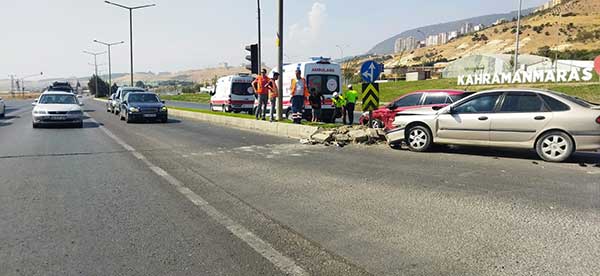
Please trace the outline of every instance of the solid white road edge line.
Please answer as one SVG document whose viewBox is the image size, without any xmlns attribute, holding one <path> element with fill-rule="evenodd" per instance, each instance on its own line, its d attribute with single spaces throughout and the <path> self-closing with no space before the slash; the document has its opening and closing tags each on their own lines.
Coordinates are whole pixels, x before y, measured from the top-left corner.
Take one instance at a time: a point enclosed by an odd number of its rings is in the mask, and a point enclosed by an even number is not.
<svg viewBox="0 0 600 276">
<path fill-rule="evenodd" d="M 309 275 L 306 271 L 299 266 L 291 259 L 285 256 L 274 248 L 267 242 L 260 238 L 240 224 L 236 222 L 210 205 L 208 202 L 188 188 L 183 185 L 180 181 L 173 177 L 164 170 L 152 163 L 139 152 L 119 138 L 110 131 L 86 114 L 90 118 L 89 120 L 99 125 L 99 127 L 103 132 L 117 143 L 130 152 L 138 159 L 142 161 L 156 174 L 160 176 L 176 188 L 178 192 L 183 195 L 195 205 L 237 237 L 248 245 L 283 272 L 289 275 Z"/>
</svg>

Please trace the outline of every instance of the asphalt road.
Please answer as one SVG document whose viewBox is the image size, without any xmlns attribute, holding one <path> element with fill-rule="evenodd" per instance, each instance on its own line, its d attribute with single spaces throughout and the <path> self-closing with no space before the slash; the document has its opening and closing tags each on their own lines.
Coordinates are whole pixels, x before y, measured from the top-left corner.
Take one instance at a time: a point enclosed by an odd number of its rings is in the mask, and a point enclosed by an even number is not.
<svg viewBox="0 0 600 276">
<path fill-rule="evenodd" d="M 302 145 L 294 141 L 195 122 L 173 119 L 167 124 L 126 124 L 104 110 L 102 104 L 88 100 L 86 107 L 90 116 L 83 129 L 32 129 L 29 104 L 8 103 L 16 108 L 0 124 L 0 275 L 282 275 L 284 271 L 297 275 L 567 275 L 596 275 L 600 269 L 600 161 L 599 154 L 579 154 L 567 164 L 551 164 L 540 161 L 531 153 L 492 150 L 451 148 L 440 152 L 420 154 L 390 149 L 384 146 L 340 148 Z"/>
<path fill-rule="evenodd" d="M 209 110 L 210 109 L 210 105 L 209 104 L 199 103 L 188 102 L 176 101 L 166 101 L 166 104 L 169 106 L 184 108 L 192 108 Z M 360 117 L 362 114 L 362 112 L 354 112 L 354 123 L 358 125 Z M 338 122 L 341 122 L 341 119 L 338 119 Z"/>
</svg>

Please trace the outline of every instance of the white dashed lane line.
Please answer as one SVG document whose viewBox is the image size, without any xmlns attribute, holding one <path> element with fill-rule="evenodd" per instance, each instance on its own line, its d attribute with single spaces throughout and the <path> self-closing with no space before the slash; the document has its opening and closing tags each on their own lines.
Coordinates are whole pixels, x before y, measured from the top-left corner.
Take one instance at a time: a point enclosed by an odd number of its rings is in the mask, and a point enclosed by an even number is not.
<svg viewBox="0 0 600 276">
<path fill-rule="evenodd" d="M 306 271 L 295 263 L 295 261 L 285 256 L 274 248 L 267 242 L 263 240 L 244 227 L 216 209 L 200 196 L 188 188 L 182 183 L 167 172 L 149 161 L 145 156 L 126 143 L 103 126 L 90 117 L 90 120 L 99 125 L 99 128 L 108 136 L 128 151 L 135 157 L 145 163 L 149 169 L 175 187 L 177 191 L 217 222 L 238 238 L 244 242 L 283 272 L 289 275 L 309 275 Z"/>
</svg>

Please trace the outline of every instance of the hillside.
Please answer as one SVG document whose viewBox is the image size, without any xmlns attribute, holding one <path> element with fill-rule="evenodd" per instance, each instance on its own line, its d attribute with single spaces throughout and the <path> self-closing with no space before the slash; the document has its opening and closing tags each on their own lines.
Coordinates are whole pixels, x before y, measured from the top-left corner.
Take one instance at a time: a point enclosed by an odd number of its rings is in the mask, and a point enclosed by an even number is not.
<svg viewBox="0 0 600 276">
<path fill-rule="evenodd" d="M 520 52 L 524 54 L 536 54 L 541 47 L 547 46 L 554 50 L 591 50 L 600 49 L 600 0 L 571 0 L 552 9 L 526 17 L 522 23 L 521 48 Z M 513 51 L 516 39 L 516 22 L 510 22 L 504 24 L 488 28 L 477 33 L 462 37 L 444 45 L 418 49 L 412 52 L 397 55 L 391 60 L 386 62 L 386 66 L 390 67 L 419 64 L 423 62 L 430 62 L 445 59 L 452 60 L 474 54 L 488 54 L 509 53 Z"/>
<path fill-rule="evenodd" d="M 424 33 L 426 35 L 435 35 L 444 32 L 449 32 L 458 30 L 466 23 L 471 23 L 475 25 L 482 24 L 488 26 L 500 19 L 505 19 L 510 20 L 515 17 L 517 17 L 517 12 L 513 10 L 513 12 L 501 14 L 496 14 L 481 16 L 467 19 L 444 23 L 426 26 L 406 31 L 394 36 L 379 43 L 370 50 L 369 49 L 368 54 L 386 55 L 394 53 L 394 46 L 397 39 L 402 37 L 404 38 L 412 36 L 419 39 L 423 39 L 423 35 L 419 33 L 419 31 Z M 535 9 L 528 9 L 523 11 L 525 15 L 530 14 Z"/>
<path fill-rule="evenodd" d="M 147 73 L 136 73 L 134 77 L 135 81 L 140 80 L 144 82 L 153 82 L 174 80 L 185 81 L 191 81 L 199 83 L 210 82 L 213 78 L 228 75 L 240 73 L 246 73 L 249 71 L 244 67 L 224 67 L 190 70 L 177 72 Z M 130 74 L 124 74 L 114 80 L 119 84 L 126 84 L 129 82 Z"/>
</svg>

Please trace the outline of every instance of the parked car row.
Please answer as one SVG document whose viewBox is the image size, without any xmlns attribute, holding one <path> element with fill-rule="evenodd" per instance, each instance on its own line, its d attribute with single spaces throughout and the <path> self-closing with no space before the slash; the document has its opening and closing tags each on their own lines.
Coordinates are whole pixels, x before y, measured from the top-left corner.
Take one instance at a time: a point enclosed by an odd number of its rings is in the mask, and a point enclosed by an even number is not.
<svg viewBox="0 0 600 276">
<path fill-rule="evenodd" d="M 121 87 L 116 92 L 109 96 L 106 106 L 106 111 L 117 115 L 122 120 L 124 120 L 128 123 L 144 121 L 157 121 L 165 124 L 168 120 L 168 110 L 164 102 L 160 100 L 158 95 L 140 88 L 128 87 Z"/>
<path fill-rule="evenodd" d="M 390 119 L 384 119 L 383 124 L 387 129 L 387 138 L 391 146 L 405 143 L 411 151 L 420 152 L 427 151 L 437 144 L 446 144 L 525 149 L 535 150 L 542 159 L 551 162 L 561 162 L 566 160 L 576 151 L 595 151 L 600 149 L 600 106 L 572 96 L 552 91 L 525 89 L 506 89 L 480 92 L 457 101 L 447 98 L 448 103 L 431 104 L 422 100 L 428 98 L 429 92 L 415 97 L 411 103 L 419 103 L 422 107 L 403 110 L 396 113 L 390 127 L 385 124 Z"/>
</svg>

